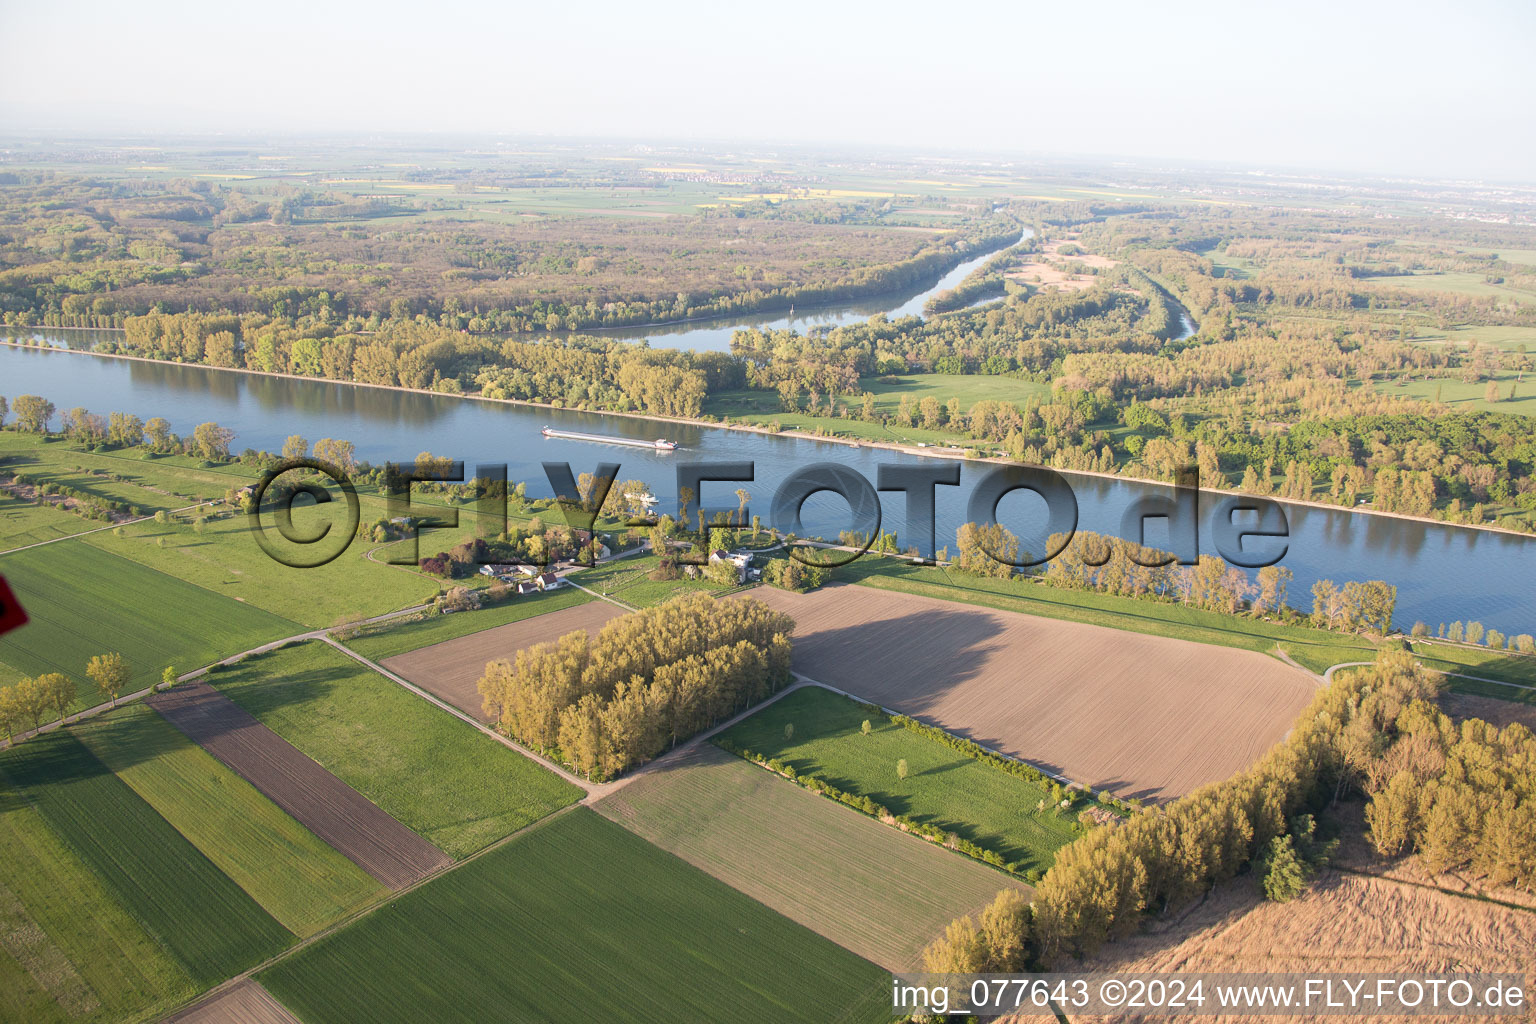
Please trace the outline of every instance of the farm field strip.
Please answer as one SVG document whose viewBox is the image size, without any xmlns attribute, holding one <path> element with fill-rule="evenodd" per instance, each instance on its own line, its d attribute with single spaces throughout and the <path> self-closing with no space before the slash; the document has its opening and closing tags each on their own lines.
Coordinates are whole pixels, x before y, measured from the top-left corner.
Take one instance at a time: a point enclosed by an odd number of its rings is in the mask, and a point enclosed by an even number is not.
<svg viewBox="0 0 1536 1024">
<path fill-rule="evenodd" d="M 251 714 L 254 718 L 385 812 L 452 857 L 463 857 L 581 798 L 583 791 L 451 714 L 325 643 L 313 639 L 212 670 L 204 680 Z"/>
<path fill-rule="evenodd" d="M 848 793 L 869 797 L 893 813 L 955 834 L 1003 857 L 1012 871 L 1042 875 L 1053 861 L 1055 851 L 1076 837 L 1075 812 L 1063 814 L 1052 806 L 1047 789 L 891 722 L 885 715 L 819 686 L 798 689 L 720 734 L 718 740 L 787 764 L 800 776 L 812 775 Z M 909 777 L 900 780 L 895 769 L 899 760 L 908 763 Z M 862 734 L 862 722 L 871 721 L 870 734 Z"/>
<path fill-rule="evenodd" d="M 173 1005 L 197 991 L 187 974 L 110 893 L 103 879 L 89 869 L 20 793 L 0 781 L 0 888 L 13 894 L 27 916 L 66 959 L 88 988 L 103 1016 L 123 1017 Z M 0 956 L 15 967 L 0 966 L 0 1007 L 5 1019 L 52 1022 L 74 1019 L 13 957 Z M 10 993 L 16 1003 L 6 1002 Z"/>
<path fill-rule="evenodd" d="M 245 978 L 212 998 L 180 1012 L 166 1019 L 162 1024 L 303 1024 L 279 1003 L 257 982 L 250 978 Z"/>
<path fill-rule="evenodd" d="M 32 618 L 26 627 L 0 639 L 0 659 L 25 675 L 59 671 L 77 680 L 81 705 L 88 707 L 107 699 L 83 672 L 89 657 L 112 650 L 123 654 L 133 671 L 128 690 L 138 690 L 158 680 L 165 664 L 201 665 L 271 640 L 303 631 L 296 623 L 83 543 L 62 543 L 0 557 L 0 567 Z"/>
<path fill-rule="evenodd" d="M 277 805 L 368 874 L 390 888 L 399 890 L 451 863 L 451 858 L 403 825 L 262 724 L 235 703 L 204 683 L 191 683 L 148 698 L 146 702 L 189 737 L 253 785 Z"/>
<path fill-rule="evenodd" d="M 588 599 L 583 603 L 480 631 L 388 658 L 381 665 L 481 721 L 488 721 L 477 686 L 488 662 L 500 658 L 512 658 L 518 650 L 554 640 L 574 630 L 584 629 L 594 633 L 611 620 L 623 614 L 622 610 L 609 602 Z"/>
<path fill-rule="evenodd" d="M 836 1024 L 888 1020 L 889 980 L 885 972 L 584 808 L 575 807 L 262 970 L 257 979 L 307 1024 L 415 1024 L 420 1021 L 502 1021 L 518 1024 L 583 1024 L 595 1020 L 623 1020 L 636 1024 L 673 1024 L 680 1020 L 733 1024 L 799 1024 L 811 1020 Z"/>
<path fill-rule="evenodd" d="M 99 875 L 121 903 L 199 985 L 213 984 L 287 946 L 295 937 L 117 777 L 68 731 L 57 731 L 0 755 L 0 768 L 74 852 Z"/>
<path fill-rule="evenodd" d="M 289 930 L 303 937 L 340 918 L 351 909 L 382 893 L 379 884 L 229 767 L 195 743 L 146 703 L 135 703 L 74 727 L 72 731 L 116 774 Z"/>
<path fill-rule="evenodd" d="M 1167 799 L 1231 775 L 1250 764 L 1283 735 L 1316 688 L 1308 675 L 1257 653 L 977 607 L 865 587 L 854 597 L 840 585 L 801 595 L 764 588 L 759 598 L 797 620 L 794 661 L 797 671 L 879 705 L 893 709 L 1061 775 L 1126 798 Z"/>
<path fill-rule="evenodd" d="M 861 956 L 891 970 L 915 969 L 922 949 L 956 917 L 976 911 L 1012 881 L 996 871 L 885 826 L 707 744 L 699 744 L 667 762 L 665 768 L 646 772 L 594 805 L 600 814 L 780 913 Z"/>
</svg>

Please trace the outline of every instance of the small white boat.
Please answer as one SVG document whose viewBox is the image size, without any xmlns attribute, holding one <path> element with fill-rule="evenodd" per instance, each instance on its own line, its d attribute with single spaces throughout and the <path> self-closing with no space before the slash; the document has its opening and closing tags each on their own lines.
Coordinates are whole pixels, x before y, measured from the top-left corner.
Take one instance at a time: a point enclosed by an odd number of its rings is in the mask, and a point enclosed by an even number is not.
<svg viewBox="0 0 1536 1024">
<path fill-rule="evenodd" d="M 663 451 L 671 451 L 678 448 L 678 443 L 662 438 L 651 441 L 616 436 L 591 434 L 557 429 L 546 426 L 542 431 L 543 436 L 554 438 L 568 439 L 652 449 Z"/>
</svg>

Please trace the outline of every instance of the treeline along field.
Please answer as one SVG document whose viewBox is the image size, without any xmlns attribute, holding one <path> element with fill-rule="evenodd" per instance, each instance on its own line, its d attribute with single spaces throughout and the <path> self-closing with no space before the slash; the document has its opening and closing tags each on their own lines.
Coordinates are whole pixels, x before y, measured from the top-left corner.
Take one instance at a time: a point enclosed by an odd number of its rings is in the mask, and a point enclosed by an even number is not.
<svg viewBox="0 0 1536 1024">
<path fill-rule="evenodd" d="M 1078 835 L 1077 815 L 1085 809 L 1081 798 L 1020 765 L 1031 779 L 985 762 L 897 722 L 879 710 L 814 685 L 797 690 L 720 734 L 715 741 L 729 751 L 762 759 L 805 780 L 816 780 L 849 795 L 873 801 L 879 812 L 935 831 L 950 845 L 963 846 L 975 856 L 1036 881 L 1049 868 L 1054 851 Z"/>
</svg>

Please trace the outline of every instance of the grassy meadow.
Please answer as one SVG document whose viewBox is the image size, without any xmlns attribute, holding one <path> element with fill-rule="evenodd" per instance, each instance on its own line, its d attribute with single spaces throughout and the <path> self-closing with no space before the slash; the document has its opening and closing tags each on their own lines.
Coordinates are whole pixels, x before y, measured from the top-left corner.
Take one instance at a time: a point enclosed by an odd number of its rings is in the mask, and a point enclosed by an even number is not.
<svg viewBox="0 0 1536 1024">
<path fill-rule="evenodd" d="M 9 938 L 0 944 L 0 1019 L 41 1024 L 60 1024 L 67 1021 L 105 1021 L 148 1017 L 188 999 L 200 989 L 187 972 L 117 898 L 107 884 L 55 831 L 37 808 L 24 800 L 21 792 L 0 775 L 0 932 Z M 8 939 L 25 935 L 24 945 Z"/>
<path fill-rule="evenodd" d="M 864 440 L 909 444 L 920 442 L 953 443 L 968 436 L 941 429 L 886 425 L 857 418 L 863 404 L 860 397 L 845 398 L 850 417 L 812 416 L 802 412 L 784 413 L 777 393 L 742 390 L 713 392 L 703 407 L 707 414 L 739 422 L 766 425 L 777 423 L 784 429 L 818 432 Z M 1023 405 L 1032 395 L 1048 401 L 1051 386 L 1011 377 L 974 374 L 912 374 L 891 378 L 861 378 L 860 389 L 874 395 L 877 414 L 895 415 L 904 396 L 914 408 L 925 397 L 933 397 L 942 407 L 955 397 L 966 411 L 978 401 L 991 400 Z"/>
<path fill-rule="evenodd" d="M 659 557 L 648 554 L 611 561 L 571 575 L 572 579 L 587 588 L 637 608 L 644 608 L 662 604 L 681 594 L 698 591 L 713 593 L 724 593 L 732 589 L 705 579 L 650 580 L 648 575 L 659 565 Z"/>
<path fill-rule="evenodd" d="M 187 671 L 272 640 L 304 631 L 302 625 L 231 597 L 207 590 L 76 539 L 0 556 L 0 568 L 30 616 L 29 624 L 0 638 L 0 661 L 25 676 L 60 671 L 76 680 L 81 706 L 92 706 L 107 699 L 84 672 L 90 657 L 113 650 L 124 655 L 133 673 L 128 692 L 158 682 L 165 665 Z"/>
<path fill-rule="evenodd" d="M 463 857 L 581 797 L 581 790 L 320 641 L 311 641 L 247 659 L 209 674 L 208 682 L 375 804 L 451 856 Z"/>
<path fill-rule="evenodd" d="M 586 809 L 576 807 L 279 962 L 257 979 L 308 1024 L 415 1024 L 420 1021 L 555 1024 L 613 1020 L 642 1024 L 708 1021 L 712 1024 L 851 1024 L 889 1020 L 889 978 L 883 971 Z"/>
<path fill-rule="evenodd" d="M 1055 811 L 1045 788 L 969 757 L 933 739 L 907 729 L 859 703 L 819 687 L 806 687 L 791 693 L 722 733 L 720 740 L 788 764 L 799 776 L 811 775 L 843 791 L 869 797 L 892 812 L 955 834 L 1003 857 L 1011 871 L 1039 876 L 1052 864 L 1054 852 L 1077 836 L 1075 812 Z M 899 761 L 907 761 L 908 777 L 901 780 L 896 769 Z M 865 736 L 860 728 L 867 719 L 872 731 Z"/>
<path fill-rule="evenodd" d="M 1503 372 L 1494 376 L 1500 398 L 1497 402 L 1488 402 L 1486 396 L 1488 381 L 1469 383 L 1453 378 L 1442 378 L 1406 381 L 1401 387 L 1394 381 L 1377 382 L 1376 388 L 1378 392 L 1425 401 L 1439 400 L 1452 408 L 1454 412 L 1470 412 L 1481 411 L 1536 416 L 1536 378 L 1520 381 L 1518 372 Z M 1515 397 L 1509 398 L 1512 387 Z"/>
</svg>

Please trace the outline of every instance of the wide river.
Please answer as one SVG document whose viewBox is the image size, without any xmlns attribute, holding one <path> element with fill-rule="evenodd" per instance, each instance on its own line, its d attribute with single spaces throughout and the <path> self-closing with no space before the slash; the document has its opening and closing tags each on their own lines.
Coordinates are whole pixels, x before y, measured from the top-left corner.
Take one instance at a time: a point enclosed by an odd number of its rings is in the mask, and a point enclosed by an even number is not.
<svg viewBox="0 0 1536 1024">
<path fill-rule="evenodd" d="M 619 462 L 621 478 L 645 480 L 668 509 L 675 508 L 675 465 L 684 461 L 749 460 L 756 464 L 754 482 L 705 484 L 703 499 L 710 506 L 736 506 L 735 487 L 751 491 L 753 509 L 767 521 L 771 496 L 780 481 L 811 462 L 833 462 L 856 470 L 873 483 L 878 464 L 932 464 L 932 459 L 878 449 L 706 427 L 663 425 L 633 418 L 540 409 L 449 397 L 100 357 L 78 352 L 0 346 L 0 395 L 41 394 L 62 410 L 74 407 L 166 417 L 181 434 L 210 419 L 236 431 L 235 447 L 277 451 L 289 434 L 350 439 L 362 459 L 408 461 L 424 449 L 474 465 L 507 462 L 511 479 L 528 481 L 531 496 L 550 496 L 540 463 L 568 460 L 576 473 L 592 469 L 600 461 Z M 1384 579 L 1399 586 L 1398 624 L 1475 619 L 1509 634 L 1536 631 L 1536 539 L 1324 508 L 1287 505 L 1291 540 L 1282 564 L 1292 570 L 1291 603 L 1310 608 L 1309 588 L 1316 579 Z M 1084 528 L 1116 534 L 1124 510 L 1133 499 L 1161 489 L 1136 482 L 1071 475 Z M 938 544 L 951 546 L 971 487 L 993 467 L 964 464 L 961 487 L 938 487 Z M 644 439 L 665 435 L 683 446 L 675 453 L 542 437 L 544 425 Z M 846 503 L 825 494 L 809 501 L 804 514 L 807 531 L 831 537 L 848 524 Z M 1004 499 L 1002 518 L 1022 539 L 1037 530 L 1043 504 L 1025 493 Z M 883 526 L 908 541 L 901 494 L 882 494 Z M 78 347 L 93 343 L 88 331 L 32 331 L 27 334 Z M 1209 521 L 1201 523 L 1202 551 L 1211 552 Z"/>
</svg>

